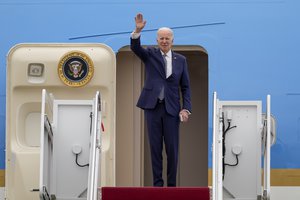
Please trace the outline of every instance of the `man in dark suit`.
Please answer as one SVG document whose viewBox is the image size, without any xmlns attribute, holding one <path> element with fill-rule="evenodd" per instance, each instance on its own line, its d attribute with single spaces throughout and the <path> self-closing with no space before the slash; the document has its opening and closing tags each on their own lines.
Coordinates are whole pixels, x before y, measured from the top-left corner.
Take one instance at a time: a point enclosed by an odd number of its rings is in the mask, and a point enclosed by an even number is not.
<svg viewBox="0 0 300 200">
<path fill-rule="evenodd" d="M 138 101 L 137 106 L 144 109 L 145 116 L 147 124 L 149 141 L 150 145 L 153 179 L 153 186 L 163 186 L 164 182 L 162 178 L 162 159 L 163 141 L 165 144 L 167 159 L 167 186 L 176 186 L 176 180 L 178 157 L 179 131 L 179 121 L 187 122 L 188 118 L 191 113 L 191 108 L 190 87 L 187 63 L 185 57 L 171 50 L 173 43 L 173 31 L 167 27 L 161 28 L 157 31 L 157 38 L 158 48 L 151 47 L 145 48 L 141 47 L 140 38 L 141 32 L 147 22 L 143 20 L 143 15 L 139 13 L 135 18 L 135 23 L 136 27 L 134 31 L 131 35 L 131 50 L 142 60 L 145 65 L 146 78 L 142 92 Z M 180 103 L 180 90 L 182 97 L 182 107 Z"/>
</svg>

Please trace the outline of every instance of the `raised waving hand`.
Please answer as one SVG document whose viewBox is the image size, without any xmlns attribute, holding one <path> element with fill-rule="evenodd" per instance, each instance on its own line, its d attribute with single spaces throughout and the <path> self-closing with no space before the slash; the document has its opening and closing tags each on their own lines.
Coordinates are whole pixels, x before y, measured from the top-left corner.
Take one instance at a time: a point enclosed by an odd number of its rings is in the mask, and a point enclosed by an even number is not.
<svg viewBox="0 0 300 200">
<path fill-rule="evenodd" d="M 135 29 L 135 33 L 140 33 L 145 26 L 146 22 L 145 20 L 144 22 L 143 15 L 140 13 L 138 13 L 135 18 L 135 23 L 136 27 Z"/>
</svg>

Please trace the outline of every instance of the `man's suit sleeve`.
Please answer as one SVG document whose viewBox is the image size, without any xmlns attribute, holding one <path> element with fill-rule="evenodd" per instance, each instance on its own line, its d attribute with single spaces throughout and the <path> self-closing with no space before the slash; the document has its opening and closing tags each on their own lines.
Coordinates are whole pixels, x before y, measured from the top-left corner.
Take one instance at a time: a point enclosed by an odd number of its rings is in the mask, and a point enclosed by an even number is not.
<svg viewBox="0 0 300 200">
<path fill-rule="evenodd" d="M 187 110 L 191 113 L 192 111 L 191 100 L 190 83 L 188 69 L 187 63 L 186 59 L 184 59 L 183 64 L 183 73 L 181 79 L 181 84 L 180 82 L 182 97 L 183 101 L 183 105 L 182 109 L 186 109 Z"/>
<path fill-rule="evenodd" d="M 130 38 L 131 41 L 130 46 L 131 49 L 144 63 L 147 59 L 148 55 L 148 51 L 141 46 L 140 37 L 139 37 L 136 39 Z"/>
</svg>

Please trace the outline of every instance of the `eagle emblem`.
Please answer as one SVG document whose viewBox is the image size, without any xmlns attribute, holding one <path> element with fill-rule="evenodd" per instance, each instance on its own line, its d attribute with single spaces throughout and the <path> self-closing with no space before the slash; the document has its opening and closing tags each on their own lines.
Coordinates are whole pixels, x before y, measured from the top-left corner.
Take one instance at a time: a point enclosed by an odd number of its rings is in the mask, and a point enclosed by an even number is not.
<svg viewBox="0 0 300 200">
<path fill-rule="evenodd" d="M 94 67 L 93 63 L 89 56 L 85 53 L 78 51 L 73 51 L 66 54 L 60 59 L 58 67 L 58 74 L 63 83 L 67 85 L 67 86 L 76 87 L 80 87 L 86 85 L 91 79 L 93 77 Z"/>
</svg>

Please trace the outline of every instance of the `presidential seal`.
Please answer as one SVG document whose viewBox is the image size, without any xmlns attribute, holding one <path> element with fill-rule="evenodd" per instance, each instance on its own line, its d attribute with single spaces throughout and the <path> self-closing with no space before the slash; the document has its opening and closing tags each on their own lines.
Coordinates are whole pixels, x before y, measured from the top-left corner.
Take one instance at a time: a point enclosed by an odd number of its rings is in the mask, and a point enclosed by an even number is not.
<svg viewBox="0 0 300 200">
<path fill-rule="evenodd" d="M 67 86 L 76 87 L 80 87 L 85 85 L 90 81 L 93 76 L 94 70 L 94 66 L 92 61 L 88 55 L 82 52 L 78 51 L 73 51 L 64 55 L 60 60 L 58 66 L 58 74 L 63 83 L 67 85 Z"/>
</svg>

